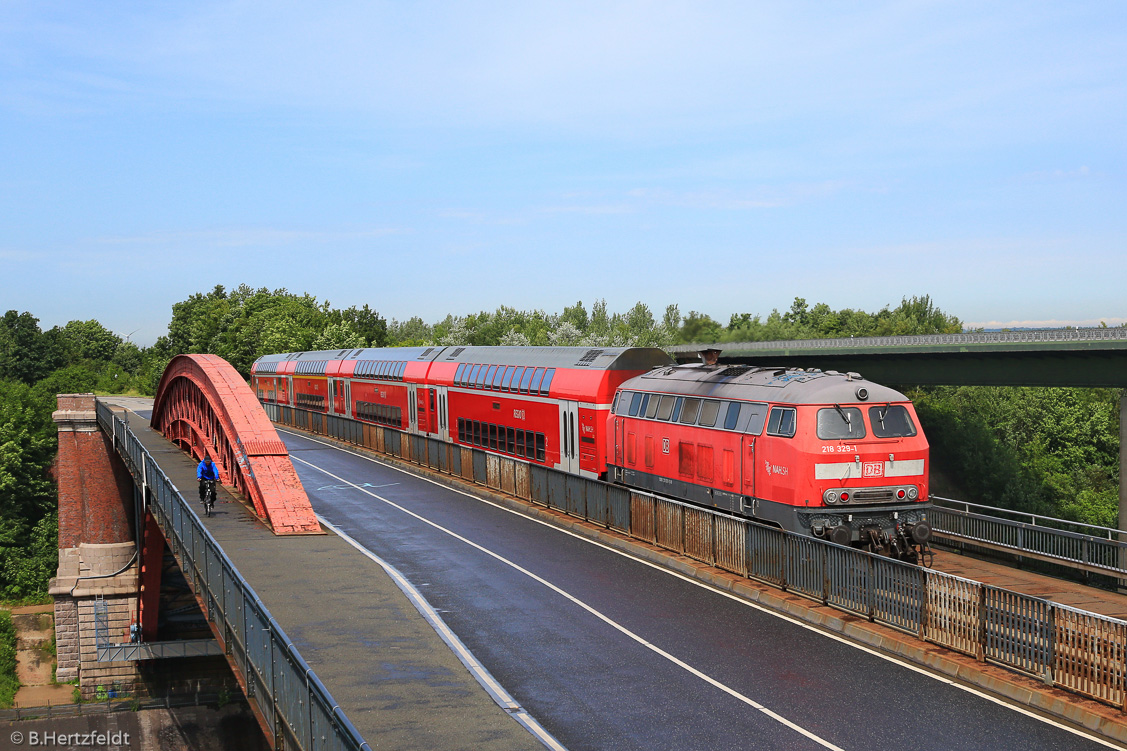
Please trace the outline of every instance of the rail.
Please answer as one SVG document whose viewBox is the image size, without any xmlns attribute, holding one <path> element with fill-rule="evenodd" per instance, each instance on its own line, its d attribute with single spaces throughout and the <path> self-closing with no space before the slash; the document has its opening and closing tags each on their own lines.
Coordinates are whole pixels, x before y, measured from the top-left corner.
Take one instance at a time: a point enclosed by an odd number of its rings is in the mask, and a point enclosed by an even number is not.
<svg viewBox="0 0 1127 751">
<path fill-rule="evenodd" d="M 1025 557 L 1055 563 L 1086 572 L 1127 576 L 1127 542 L 1116 539 L 1122 533 L 1118 530 L 985 506 L 936 496 L 937 504 L 929 514 L 929 520 L 936 534 L 960 545 L 971 545 L 996 551 L 1009 552 Z M 1017 519 L 1000 518 L 999 514 L 1014 515 Z M 1075 530 L 1087 530 L 1098 535 Z M 990 513 L 979 513 L 971 508 Z"/>
<path fill-rule="evenodd" d="M 1127 326 L 1110 328 L 1055 329 L 1024 331 L 891 336 L 875 337 L 824 338 L 780 341 L 738 342 L 726 342 L 718 345 L 727 350 L 776 350 L 811 349 L 868 348 L 918 346 L 955 346 L 973 344 L 1020 344 L 1049 342 L 1054 343 L 1112 341 L 1127 340 Z M 670 351 L 678 353 L 696 352 L 703 347 L 712 345 L 695 344 L 670 347 Z"/>
<path fill-rule="evenodd" d="M 370 748 L 248 583 L 243 578 L 182 495 L 120 417 L 99 401 L 96 406 L 97 420 L 123 458 L 172 551 L 204 607 L 205 614 L 236 671 L 249 700 L 255 704 L 275 736 L 276 746 L 314 751 L 325 749 L 350 751 Z"/>
<path fill-rule="evenodd" d="M 807 537 L 620 486 L 568 474 L 512 458 L 349 419 L 273 404 L 263 405 L 273 421 L 328 436 L 454 476 L 572 515 L 742 576 L 773 585 L 970 656 L 1037 677 L 1046 683 L 1127 710 L 1127 623 L 992 586 Z"/>
</svg>

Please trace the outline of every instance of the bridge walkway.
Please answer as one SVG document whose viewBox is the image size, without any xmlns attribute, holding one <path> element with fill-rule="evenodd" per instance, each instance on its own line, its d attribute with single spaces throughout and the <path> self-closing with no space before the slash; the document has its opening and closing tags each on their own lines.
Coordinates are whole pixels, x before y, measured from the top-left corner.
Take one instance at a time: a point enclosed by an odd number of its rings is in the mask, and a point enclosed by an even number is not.
<svg viewBox="0 0 1127 751">
<path fill-rule="evenodd" d="M 332 532 L 323 535 L 275 536 L 239 499 L 222 489 L 214 514 L 201 520 L 331 693 L 351 722 L 373 748 L 438 748 L 543 749 L 543 745 L 494 702 L 382 568 Z M 196 499 L 196 463 L 164 437 L 150 428 L 147 415 L 129 412 L 129 427 L 187 499 Z M 120 406 L 145 411 L 137 401 L 121 399 Z"/>
<path fill-rule="evenodd" d="M 1047 600 L 1078 609 L 1120 619 L 1127 620 L 1127 595 L 1023 569 L 1007 563 L 988 560 L 973 555 L 947 550 L 936 550 L 932 568 L 957 576 Z"/>
</svg>

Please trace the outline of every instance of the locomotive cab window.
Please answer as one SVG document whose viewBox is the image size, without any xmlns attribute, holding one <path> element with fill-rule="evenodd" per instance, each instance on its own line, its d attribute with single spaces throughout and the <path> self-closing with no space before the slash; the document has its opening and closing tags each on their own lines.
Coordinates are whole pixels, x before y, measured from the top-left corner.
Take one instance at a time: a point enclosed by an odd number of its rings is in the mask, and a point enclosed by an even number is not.
<svg viewBox="0 0 1127 751">
<path fill-rule="evenodd" d="M 614 410 L 616 415 L 623 415 L 627 414 L 628 406 L 633 392 L 621 391 L 618 396 Z"/>
<path fill-rule="evenodd" d="M 640 406 L 641 406 L 643 393 L 638 392 L 634 392 L 631 397 L 628 414 L 633 417 L 638 415 Z"/>
<path fill-rule="evenodd" d="M 771 409 L 767 430 L 768 435 L 784 437 L 791 437 L 795 436 L 796 410 L 793 408 L 786 408 L 776 407 Z"/>
<path fill-rule="evenodd" d="M 905 407 L 901 405 L 887 405 L 869 407 L 869 420 L 875 437 L 882 438 L 907 437 L 916 436 L 916 429 L 910 415 Z"/>
<path fill-rule="evenodd" d="M 855 407 L 842 407 L 835 405 L 834 407 L 819 409 L 817 415 L 817 426 L 816 430 L 818 438 L 823 440 L 854 439 L 859 439 L 867 436 L 861 410 Z"/>
</svg>

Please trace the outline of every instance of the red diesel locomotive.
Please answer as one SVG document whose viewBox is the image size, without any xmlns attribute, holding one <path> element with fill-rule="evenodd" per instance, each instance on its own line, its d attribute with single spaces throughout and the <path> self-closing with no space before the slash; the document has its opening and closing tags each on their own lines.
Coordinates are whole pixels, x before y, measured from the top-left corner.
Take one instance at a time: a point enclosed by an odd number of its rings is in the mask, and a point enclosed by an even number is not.
<svg viewBox="0 0 1127 751">
<path fill-rule="evenodd" d="M 762 520 L 787 529 L 915 562 L 932 534 L 926 519 L 928 448 L 910 400 L 895 390 L 865 381 L 857 373 L 699 364 L 658 368 L 624 383 L 617 396 L 608 432 L 608 476 L 614 481 Z"/>
<path fill-rule="evenodd" d="M 662 350 L 643 348 L 505 347 L 422 347 L 303 352 L 264 356 L 253 364 L 251 383 L 261 400 L 387 426 L 593 478 L 597 477 L 754 518 L 786 529 L 914 561 L 931 536 L 927 520 L 928 447 L 909 399 L 897 392 L 850 374 L 704 363 L 678 366 Z"/>
</svg>

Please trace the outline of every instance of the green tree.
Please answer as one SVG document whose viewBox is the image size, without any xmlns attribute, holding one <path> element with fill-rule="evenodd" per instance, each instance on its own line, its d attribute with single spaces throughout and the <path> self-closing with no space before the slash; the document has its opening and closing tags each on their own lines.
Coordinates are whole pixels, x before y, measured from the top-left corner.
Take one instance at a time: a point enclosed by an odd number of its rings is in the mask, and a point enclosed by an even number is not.
<svg viewBox="0 0 1127 751">
<path fill-rule="evenodd" d="M 0 379 L 14 379 L 30 385 L 60 365 L 64 354 L 59 350 L 57 337 L 45 337 L 38 324 L 40 320 L 27 312 L 21 313 L 9 309 L 0 320 Z"/>
</svg>

